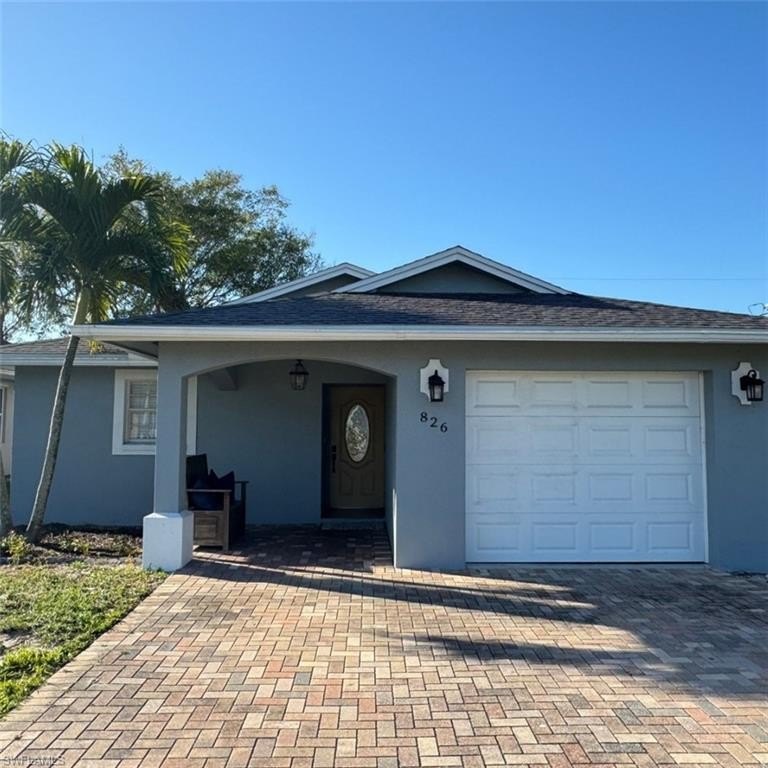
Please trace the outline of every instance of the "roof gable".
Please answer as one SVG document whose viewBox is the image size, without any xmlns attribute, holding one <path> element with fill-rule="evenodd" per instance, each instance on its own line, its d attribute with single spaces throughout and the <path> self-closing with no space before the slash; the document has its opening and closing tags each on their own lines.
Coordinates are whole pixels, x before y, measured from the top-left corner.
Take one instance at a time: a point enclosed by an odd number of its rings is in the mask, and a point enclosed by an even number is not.
<svg viewBox="0 0 768 768">
<path fill-rule="evenodd" d="M 336 293 L 369 293 L 389 289 L 397 284 L 416 277 L 445 267 L 452 264 L 460 264 L 522 290 L 545 294 L 568 294 L 565 289 L 492 260 L 461 246 L 456 246 L 451 248 L 337 289 Z M 452 291 L 472 293 L 474 288 L 470 287 L 465 291 Z M 420 290 L 424 290 L 423 284 Z"/>
<path fill-rule="evenodd" d="M 396 294 L 452 294 L 457 295 L 480 294 L 509 294 L 532 293 L 529 289 L 459 262 L 452 262 L 414 275 L 408 276 L 373 291 L 377 293 Z"/>
<path fill-rule="evenodd" d="M 237 305 L 258 302 L 289 295 L 305 295 L 343 289 L 351 284 L 374 275 L 376 273 L 348 262 L 343 263 L 324 269 L 303 277 L 230 302 L 226 305 Z"/>
</svg>

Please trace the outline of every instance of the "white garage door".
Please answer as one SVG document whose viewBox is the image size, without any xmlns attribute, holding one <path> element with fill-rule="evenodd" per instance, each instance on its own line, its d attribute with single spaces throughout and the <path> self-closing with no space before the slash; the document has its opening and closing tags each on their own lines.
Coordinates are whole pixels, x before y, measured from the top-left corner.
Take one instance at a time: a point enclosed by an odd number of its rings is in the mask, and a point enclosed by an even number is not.
<svg viewBox="0 0 768 768">
<path fill-rule="evenodd" d="M 467 374 L 467 470 L 466 557 L 469 562 L 703 561 L 707 555 L 699 376 L 695 373 L 586 373 L 472 372 Z"/>
</svg>

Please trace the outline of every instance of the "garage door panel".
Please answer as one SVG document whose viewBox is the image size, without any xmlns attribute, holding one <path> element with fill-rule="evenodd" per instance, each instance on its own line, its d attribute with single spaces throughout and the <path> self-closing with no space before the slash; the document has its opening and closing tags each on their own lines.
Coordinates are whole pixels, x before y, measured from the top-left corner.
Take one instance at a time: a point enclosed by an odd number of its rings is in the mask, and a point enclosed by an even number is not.
<svg viewBox="0 0 768 768">
<path fill-rule="evenodd" d="M 526 455 L 526 447 L 522 444 L 527 427 L 524 421 L 478 418 L 467 422 L 466 434 L 467 450 L 467 462 L 471 464 L 499 463 L 506 464 L 512 459 L 519 460 Z"/>
<path fill-rule="evenodd" d="M 588 414 L 613 415 L 625 414 L 667 417 L 671 415 L 696 417 L 700 416 L 698 374 L 639 373 L 625 374 L 608 373 L 570 374 L 555 372 L 540 373 L 520 372 L 469 372 L 467 382 L 467 416 L 546 415 L 584 415 Z"/>
<path fill-rule="evenodd" d="M 523 530 L 524 524 L 520 522 L 511 522 L 507 516 L 498 516 L 485 518 L 468 530 L 468 550 L 475 552 L 475 561 L 481 561 L 486 562 L 519 560 L 522 555 L 521 543 L 527 536 Z"/>
<path fill-rule="evenodd" d="M 467 418 L 467 464 L 505 463 L 511 460 L 523 464 L 536 464 L 567 461 L 576 464 L 593 463 L 606 464 L 631 463 L 639 464 L 663 462 L 688 464 L 701 462 L 701 444 L 699 420 L 689 417 L 670 419 L 652 418 L 600 417 L 567 418 L 559 417 L 473 417 Z"/>
<path fill-rule="evenodd" d="M 497 466 L 473 467 L 468 470 L 467 477 L 468 490 L 467 494 L 469 514 L 475 512 L 484 514 L 505 513 L 510 513 L 514 511 L 513 502 L 519 501 L 520 490 L 519 485 L 520 479 L 519 474 L 512 471 L 502 465 Z"/>
<path fill-rule="evenodd" d="M 691 374 L 550 374 L 493 372 L 467 375 L 467 559 L 471 561 L 697 561 L 705 559 L 705 507 L 697 377 Z M 503 415 L 486 413 L 487 408 L 506 409 Z M 487 390 L 475 386 L 476 379 L 487 382 Z M 558 411 L 568 405 L 569 415 Z"/>
<path fill-rule="evenodd" d="M 587 523 L 588 546 L 590 551 L 594 552 L 600 557 L 620 559 L 635 555 L 641 551 L 640 542 L 640 523 L 629 521 L 591 522 Z"/>
<path fill-rule="evenodd" d="M 574 556 L 579 550 L 579 521 L 557 521 L 551 520 L 544 522 L 533 522 L 531 528 L 532 546 L 535 552 L 543 556 L 547 555 L 549 559 L 555 560 L 562 556 Z"/>
<path fill-rule="evenodd" d="M 504 415 L 520 408 L 521 404 L 519 389 L 519 377 L 502 374 L 495 372 L 489 372 L 475 375 L 467 380 L 467 412 L 472 411 L 474 415 Z"/>
<path fill-rule="evenodd" d="M 703 560 L 705 543 L 700 529 L 689 520 L 628 520 L 624 521 L 558 520 L 538 521 L 522 517 L 511 523 L 508 516 L 498 516 L 481 519 L 468 530 L 468 559 L 472 562 L 664 562 L 687 562 Z"/>
<path fill-rule="evenodd" d="M 650 465 L 639 468 L 633 465 L 592 466 L 554 465 L 543 467 L 528 465 L 511 466 L 496 464 L 467 466 L 467 507 L 469 512 L 486 510 L 520 512 L 525 511 L 538 516 L 563 513 L 583 515 L 633 515 L 644 512 L 655 516 L 675 513 L 698 514 L 704 509 L 702 468 L 693 466 L 674 469 L 667 465 Z"/>
</svg>

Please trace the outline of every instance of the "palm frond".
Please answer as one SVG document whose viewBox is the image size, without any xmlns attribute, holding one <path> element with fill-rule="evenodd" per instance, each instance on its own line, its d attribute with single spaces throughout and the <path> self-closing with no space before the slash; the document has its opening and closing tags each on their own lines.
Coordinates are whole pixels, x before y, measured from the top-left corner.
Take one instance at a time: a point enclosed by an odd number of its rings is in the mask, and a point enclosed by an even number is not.
<svg viewBox="0 0 768 768">
<path fill-rule="evenodd" d="M 126 208 L 135 203 L 142 203 L 147 209 L 148 216 L 154 215 L 156 207 L 162 196 L 162 188 L 157 180 L 149 176 L 132 176 L 118 179 L 107 183 L 102 192 L 100 206 L 94 209 L 94 213 L 98 215 L 98 221 L 94 223 L 105 232 L 111 229 L 125 212 Z"/>
<path fill-rule="evenodd" d="M 59 318 L 62 313 L 62 306 L 68 302 L 68 298 L 76 288 L 77 276 L 64 250 L 55 247 L 53 243 L 43 246 L 38 245 L 34 247 L 28 244 L 21 251 L 17 266 L 17 281 L 15 299 L 19 314 L 29 321 L 34 317 Z"/>
<path fill-rule="evenodd" d="M 100 195 L 102 190 L 102 181 L 98 170 L 88 157 L 83 149 L 77 145 L 65 146 L 53 142 L 48 151 L 49 161 L 47 165 L 48 171 L 62 178 L 71 189 L 72 194 L 79 204 L 81 211 L 86 211 Z"/>
<path fill-rule="evenodd" d="M 31 167 L 40 155 L 31 143 L 24 143 L 18 140 L 0 137 L 0 184 L 11 174 L 18 170 Z"/>
<path fill-rule="evenodd" d="M 55 222 L 63 234 L 73 238 L 77 236 L 78 231 L 82 226 L 82 218 L 76 201 L 67 182 L 58 176 L 49 174 L 42 170 L 36 170 L 27 174 L 19 181 L 17 194 L 23 202 L 24 213 L 20 212 L 9 225 L 9 237 L 28 238 L 48 237 L 51 221 Z M 40 229 L 39 234 L 35 235 L 35 221 Z"/>
<path fill-rule="evenodd" d="M 2 242 L 0 245 L 0 304 L 7 305 L 14 295 L 18 284 L 18 249 L 14 247 L 12 243 Z"/>
<path fill-rule="evenodd" d="M 159 233 L 163 243 L 168 250 L 170 258 L 170 265 L 177 277 L 185 274 L 189 267 L 192 237 L 190 229 L 186 224 L 178 220 L 164 219 L 159 226 Z"/>
</svg>

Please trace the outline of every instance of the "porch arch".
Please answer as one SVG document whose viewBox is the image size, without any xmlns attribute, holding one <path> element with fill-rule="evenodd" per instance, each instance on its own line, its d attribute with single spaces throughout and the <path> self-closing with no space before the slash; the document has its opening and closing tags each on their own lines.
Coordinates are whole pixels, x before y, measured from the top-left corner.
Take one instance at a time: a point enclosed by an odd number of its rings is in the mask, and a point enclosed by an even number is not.
<svg viewBox="0 0 768 768">
<path fill-rule="evenodd" d="M 396 379 L 399 373 L 397 362 L 376 344 L 355 344 L 340 342 L 271 342 L 267 343 L 235 342 L 228 343 L 200 342 L 189 344 L 173 343 L 161 343 L 158 359 L 160 369 L 172 369 L 174 375 L 183 377 L 198 376 L 220 369 L 250 364 L 300 359 L 356 367 Z"/>
<path fill-rule="evenodd" d="M 162 350 L 160 355 L 158 397 L 158 437 L 155 480 L 155 514 L 186 514 L 185 456 L 191 451 L 186 437 L 191 428 L 195 434 L 194 452 L 208 454 L 209 465 L 220 475 L 233 470 L 237 479 L 249 480 L 247 524 L 320 524 L 326 498 L 327 436 L 324 423 L 325 389 L 330 386 L 381 386 L 383 401 L 383 518 L 392 539 L 394 535 L 395 475 L 397 427 L 396 406 L 397 372 L 364 354 L 345 354 L 343 350 L 314 350 L 292 347 L 284 349 L 256 349 L 200 350 L 203 354 L 190 354 L 184 349 Z M 310 374 L 308 389 L 299 393 L 291 390 L 288 373 L 295 359 L 302 359 Z M 192 394 L 196 403 L 194 423 L 190 422 L 186 399 Z M 215 373 L 232 369 L 232 387 Z"/>
</svg>

